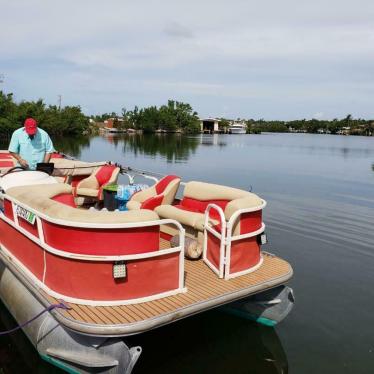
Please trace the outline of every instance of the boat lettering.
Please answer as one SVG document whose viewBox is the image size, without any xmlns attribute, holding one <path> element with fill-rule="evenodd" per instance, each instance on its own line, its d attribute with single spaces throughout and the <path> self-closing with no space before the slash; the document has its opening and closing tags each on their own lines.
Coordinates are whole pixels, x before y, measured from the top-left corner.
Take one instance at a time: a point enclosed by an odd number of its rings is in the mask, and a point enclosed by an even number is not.
<svg viewBox="0 0 374 374">
<path fill-rule="evenodd" d="M 17 216 L 22 218 L 31 224 L 34 224 L 35 222 L 36 217 L 35 214 L 22 207 L 17 205 L 16 208 L 16 212 Z"/>
</svg>

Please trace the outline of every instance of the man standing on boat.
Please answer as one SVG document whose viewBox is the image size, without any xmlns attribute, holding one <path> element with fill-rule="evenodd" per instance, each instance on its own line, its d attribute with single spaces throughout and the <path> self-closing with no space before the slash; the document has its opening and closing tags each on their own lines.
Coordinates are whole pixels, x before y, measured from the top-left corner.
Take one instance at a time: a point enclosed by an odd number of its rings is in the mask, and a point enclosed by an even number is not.
<svg viewBox="0 0 374 374">
<path fill-rule="evenodd" d="M 38 163 L 45 162 L 49 162 L 51 155 L 54 151 L 53 144 L 47 132 L 42 129 L 38 128 L 36 119 L 31 118 L 27 118 L 24 123 L 24 127 L 18 129 L 13 132 L 8 150 L 21 166 L 31 170 L 35 170 Z"/>
</svg>

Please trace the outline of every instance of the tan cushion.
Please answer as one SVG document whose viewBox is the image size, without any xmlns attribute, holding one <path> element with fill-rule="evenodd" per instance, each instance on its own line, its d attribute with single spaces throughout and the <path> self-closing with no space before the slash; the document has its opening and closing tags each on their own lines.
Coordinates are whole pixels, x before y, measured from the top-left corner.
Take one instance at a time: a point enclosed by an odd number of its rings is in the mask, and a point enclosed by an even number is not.
<svg viewBox="0 0 374 374">
<path fill-rule="evenodd" d="M 119 174 L 120 170 L 120 169 L 118 166 L 113 172 L 110 179 L 109 179 L 107 183 L 105 183 L 106 185 L 117 184 Z"/>
<path fill-rule="evenodd" d="M 247 197 L 251 195 L 251 193 L 246 191 L 230 187 L 220 185 L 194 181 L 186 183 L 183 195 L 186 197 L 192 198 L 204 201 L 211 200 L 232 200 L 240 198 Z"/>
<path fill-rule="evenodd" d="M 156 190 L 154 186 L 152 186 L 144 190 L 140 191 L 136 193 L 131 197 L 130 201 L 136 201 L 141 203 L 150 198 L 157 195 Z"/>
<path fill-rule="evenodd" d="M 99 184 L 95 176 L 92 175 L 80 181 L 77 185 L 77 189 L 93 189 L 98 190 L 99 188 Z"/>
<path fill-rule="evenodd" d="M 77 188 L 76 193 L 76 195 L 92 197 L 98 197 L 99 190 L 98 189 L 82 188 Z"/>
<path fill-rule="evenodd" d="M 164 197 L 162 203 L 163 204 L 172 204 L 174 200 L 180 184 L 180 179 L 178 178 L 179 179 L 172 180 L 166 188 L 162 194 L 164 195 Z"/>
<path fill-rule="evenodd" d="M 53 176 L 79 175 L 85 175 L 89 176 L 99 167 L 106 164 L 106 162 L 99 162 L 91 163 L 74 160 L 65 159 L 61 158 L 51 158 L 50 162 L 54 163 L 54 169 Z"/>
<path fill-rule="evenodd" d="M 130 200 L 126 205 L 127 209 L 130 210 L 136 210 L 140 209 L 141 205 L 141 203 L 137 201 L 134 201 Z"/>
<path fill-rule="evenodd" d="M 230 218 L 237 210 L 242 209 L 258 207 L 262 206 L 263 200 L 261 199 L 256 195 L 252 193 L 248 193 L 251 194 L 247 197 L 233 200 L 227 204 L 227 205 L 224 212 L 225 213 L 225 217 L 228 221 Z"/>
<path fill-rule="evenodd" d="M 191 212 L 176 208 L 175 206 L 169 205 L 162 205 L 155 208 L 156 213 L 163 218 L 167 218 L 174 219 L 181 223 L 181 224 L 190 226 L 195 228 L 196 222 L 204 218 L 204 215 L 200 213 Z"/>
<path fill-rule="evenodd" d="M 196 220 L 194 228 L 200 231 L 204 231 L 205 222 L 205 218 Z M 211 218 L 209 220 L 209 224 L 212 226 L 214 226 L 218 224 L 220 222 L 217 220 L 215 220 Z"/>
<path fill-rule="evenodd" d="M 68 206 L 50 199 L 54 196 L 63 193 L 71 193 L 71 186 L 64 184 L 55 184 L 51 185 L 38 185 L 32 186 L 14 187 L 7 190 L 7 194 L 15 198 L 26 205 L 52 218 L 75 222 L 90 223 L 120 223 L 141 222 L 159 220 L 158 214 L 150 210 L 138 210 L 123 212 L 109 212 L 107 211 L 101 212 L 79 209 Z"/>
<path fill-rule="evenodd" d="M 54 177 L 55 180 L 59 183 L 65 183 L 65 177 Z"/>
<path fill-rule="evenodd" d="M 28 192 L 32 199 L 33 196 L 39 196 L 41 195 L 47 198 L 53 197 L 59 194 L 68 193 L 72 193 L 72 187 L 67 184 L 52 184 L 48 185 L 42 184 L 43 185 L 22 186 L 9 188 L 6 194 L 18 200 L 18 196 L 24 196 Z M 27 201 L 31 200 L 26 197 Z"/>
<path fill-rule="evenodd" d="M 154 209 L 160 217 L 165 218 L 175 219 L 183 225 L 187 225 L 199 231 L 204 231 L 205 216 L 204 214 L 183 210 L 170 205 L 162 205 Z M 218 224 L 218 221 L 210 219 L 210 224 L 214 225 Z"/>
</svg>

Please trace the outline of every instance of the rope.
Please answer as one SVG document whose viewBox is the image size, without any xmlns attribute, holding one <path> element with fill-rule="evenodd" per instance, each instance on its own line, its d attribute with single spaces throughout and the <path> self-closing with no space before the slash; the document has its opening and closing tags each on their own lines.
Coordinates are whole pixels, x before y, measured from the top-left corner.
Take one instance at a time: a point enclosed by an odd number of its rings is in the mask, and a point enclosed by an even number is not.
<svg viewBox="0 0 374 374">
<path fill-rule="evenodd" d="M 22 324 L 15 327 L 15 328 L 3 331 L 0 332 L 0 336 L 9 334 L 14 332 L 25 327 L 29 324 L 34 321 L 45 313 L 51 311 L 56 308 L 67 310 L 72 309 L 62 301 L 63 302 L 61 302 L 57 304 L 52 304 L 43 310 L 35 316 Z"/>
</svg>

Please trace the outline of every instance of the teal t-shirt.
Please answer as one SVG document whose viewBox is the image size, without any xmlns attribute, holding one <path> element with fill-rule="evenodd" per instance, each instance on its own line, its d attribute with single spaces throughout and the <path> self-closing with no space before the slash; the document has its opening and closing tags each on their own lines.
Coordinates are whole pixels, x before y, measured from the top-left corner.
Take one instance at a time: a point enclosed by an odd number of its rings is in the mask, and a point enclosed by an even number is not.
<svg viewBox="0 0 374 374">
<path fill-rule="evenodd" d="M 42 129 L 38 128 L 36 133 L 33 139 L 30 139 L 29 135 L 25 131 L 24 127 L 23 127 L 13 132 L 9 146 L 8 151 L 19 154 L 23 159 L 27 161 L 31 170 L 35 170 L 37 163 L 43 162 L 46 153 L 51 153 L 55 152 L 52 141 L 46 131 Z"/>
</svg>

